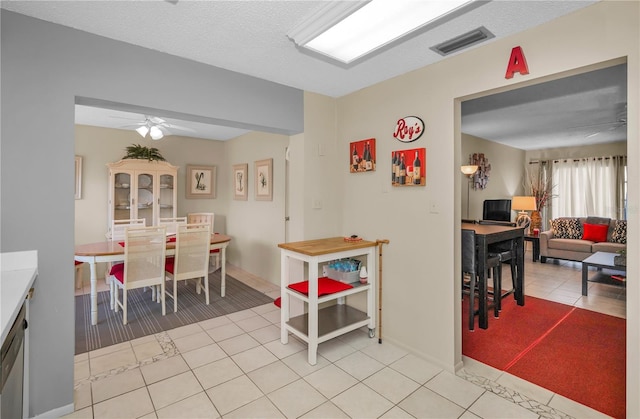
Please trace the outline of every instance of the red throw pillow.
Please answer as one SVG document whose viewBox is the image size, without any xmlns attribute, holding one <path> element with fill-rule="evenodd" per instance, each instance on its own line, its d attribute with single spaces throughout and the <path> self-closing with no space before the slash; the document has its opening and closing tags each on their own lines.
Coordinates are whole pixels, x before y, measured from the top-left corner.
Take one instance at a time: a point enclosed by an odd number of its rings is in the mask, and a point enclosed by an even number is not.
<svg viewBox="0 0 640 419">
<path fill-rule="evenodd" d="M 607 235 L 609 226 L 605 224 L 586 224 L 586 222 L 583 226 L 583 240 L 589 240 L 595 242 L 607 242 Z"/>
<path fill-rule="evenodd" d="M 354 287 L 349 284 L 338 281 L 326 277 L 318 278 L 318 296 L 330 294 L 343 291 Z M 308 295 L 308 281 L 303 281 L 298 283 L 290 284 L 288 287 L 293 290 L 304 294 Z"/>
</svg>

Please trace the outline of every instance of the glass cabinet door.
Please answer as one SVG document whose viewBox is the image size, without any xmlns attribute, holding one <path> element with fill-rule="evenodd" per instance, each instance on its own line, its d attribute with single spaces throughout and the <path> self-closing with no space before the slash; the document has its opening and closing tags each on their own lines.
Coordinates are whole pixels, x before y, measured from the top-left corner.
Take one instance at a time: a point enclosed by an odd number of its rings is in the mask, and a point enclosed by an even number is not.
<svg viewBox="0 0 640 419">
<path fill-rule="evenodd" d="M 174 211 L 175 203 L 175 192 L 174 188 L 175 184 L 175 175 L 163 173 L 159 177 L 160 180 L 159 185 L 159 218 L 171 218 L 176 216 Z"/>
<path fill-rule="evenodd" d="M 177 177 L 178 167 L 165 162 L 149 161 L 137 159 L 124 159 L 116 162 L 107 164 L 109 171 L 109 211 L 107 237 L 110 237 L 110 231 L 113 220 L 144 219 L 147 226 L 158 225 L 159 218 L 175 218 L 177 207 Z"/>
<path fill-rule="evenodd" d="M 122 172 L 114 173 L 114 181 L 113 200 L 112 204 L 114 209 L 113 214 L 113 219 L 116 220 L 129 219 L 133 218 L 132 213 L 130 192 L 132 187 L 132 177 L 130 173 Z"/>
<path fill-rule="evenodd" d="M 154 211 L 155 196 L 154 195 L 154 175 L 149 173 L 139 173 L 137 176 L 137 200 L 136 204 L 137 214 L 137 219 L 146 219 L 146 225 L 151 226 L 155 224 Z"/>
</svg>

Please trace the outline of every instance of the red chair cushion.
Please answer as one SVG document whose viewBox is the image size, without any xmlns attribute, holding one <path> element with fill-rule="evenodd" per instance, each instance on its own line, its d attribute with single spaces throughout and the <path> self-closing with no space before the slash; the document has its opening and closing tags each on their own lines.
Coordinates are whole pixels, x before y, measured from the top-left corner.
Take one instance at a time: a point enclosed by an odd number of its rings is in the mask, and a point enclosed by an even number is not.
<svg viewBox="0 0 640 419">
<path fill-rule="evenodd" d="M 109 274 L 115 277 L 119 282 L 123 283 L 124 279 L 124 263 L 120 263 L 112 266 L 112 267 Z"/>
<path fill-rule="evenodd" d="M 175 265 L 175 258 L 171 257 L 165 259 L 165 271 L 170 273 L 172 274 L 174 273 Z"/>
<path fill-rule="evenodd" d="M 85 262 L 78 261 L 74 261 L 76 266 L 83 263 Z"/>
<path fill-rule="evenodd" d="M 211 253 L 219 253 L 220 251 L 220 249 L 214 249 L 209 252 Z M 218 234 L 220 233 L 213 233 L 217 235 Z"/>
<path fill-rule="evenodd" d="M 326 277 L 318 278 L 318 296 L 326 295 L 331 294 L 353 288 L 353 286 L 349 284 L 338 281 Z M 297 282 L 299 283 L 290 284 L 288 287 L 293 290 L 308 295 L 308 281 Z"/>
<path fill-rule="evenodd" d="M 605 224 L 586 224 L 586 222 L 583 226 L 583 240 L 589 240 L 595 242 L 607 242 L 607 235 L 609 226 Z"/>
</svg>

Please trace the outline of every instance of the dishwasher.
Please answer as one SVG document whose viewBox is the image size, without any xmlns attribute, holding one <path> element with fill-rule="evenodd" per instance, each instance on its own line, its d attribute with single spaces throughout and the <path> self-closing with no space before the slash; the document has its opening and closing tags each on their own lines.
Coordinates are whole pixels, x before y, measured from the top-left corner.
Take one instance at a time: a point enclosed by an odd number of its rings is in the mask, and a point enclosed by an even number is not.
<svg viewBox="0 0 640 419">
<path fill-rule="evenodd" d="M 23 418 L 24 349 L 24 344 L 25 330 L 27 327 L 27 322 L 25 318 L 25 305 L 23 305 L 1 348 L 1 377 L 0 400 L 0 418 L 7 419 L 18 419 Z"/>
</svg>

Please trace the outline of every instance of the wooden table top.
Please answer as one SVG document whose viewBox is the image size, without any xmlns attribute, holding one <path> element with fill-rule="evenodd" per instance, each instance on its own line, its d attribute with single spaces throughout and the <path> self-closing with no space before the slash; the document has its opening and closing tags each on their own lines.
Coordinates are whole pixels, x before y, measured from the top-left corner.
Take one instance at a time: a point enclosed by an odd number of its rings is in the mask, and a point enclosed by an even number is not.
<svg viewBox="0 0 640 419">
<path fill-rule="evenodd" d="M 524 230 L 524 227 L 519 227 L 507 226 L 495 224 L 481 224 L 465 223 L 461 223 L 461 229 L 467 229 L 474 230 L 478 234 L 490 234 L 500 232 L 518 230 Z"/>
<path fill-rule="evenodd" d="M 79 245 L 75 247 L 75 256 L 103 256 L 124 254 L 124 247 L 119 244 L 122 240 L 105 240 L 105 241 L 93 243 Z M 230 236 L 219 234 L 212 234 L 210 244 L 214 244 L 228 242 L 232 239 Z M 167 242 L 167 248 L 171 249 L 175 248 L 175 242 Z"/>
<path fill-rule="evenodd" d="M 343 237 L 334 237 L 332 238 L 328 238 L 304 241 L 285 243 L 277 244 L 280 248 L 311 256 L 315 256 L 346 251 L 355 249 L 359 249 L 377 246 L 377 242 L 363 240 L 357 241 L 345 241 Z"/>
</svg>

